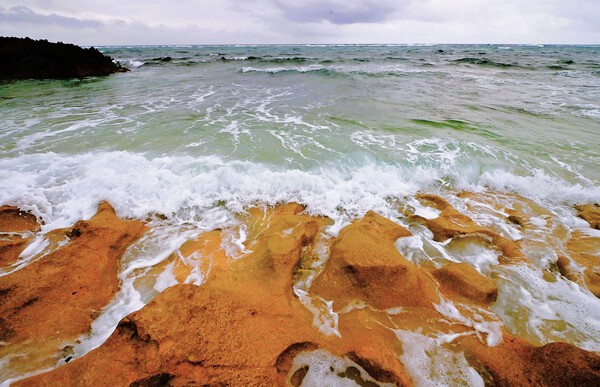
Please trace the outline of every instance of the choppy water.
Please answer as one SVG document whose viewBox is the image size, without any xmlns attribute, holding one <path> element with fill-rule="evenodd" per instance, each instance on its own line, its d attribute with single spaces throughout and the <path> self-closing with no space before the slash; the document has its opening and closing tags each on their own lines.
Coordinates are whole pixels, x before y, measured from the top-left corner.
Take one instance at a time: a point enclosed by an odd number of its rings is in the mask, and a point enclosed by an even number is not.
<svg viewBox="0 0 600 387">
<path fill-rule="evenodd" d="M 219 227 L 232 230 L 232 240 L 243 235 L 237 228 L 235 214 L 247 206 L 296 201 L 306 205 L 309 212 L 333 217 L 332 235 L 351 219 L 371 209 L 398 219 L 397 201 L 408 200 L 417 192 L 486 191 L 516 193 L 539 202 L 559 216 L 567 227 L 577 223 L 572 204 L 600 202 L 600 46 L 203 46 L 103 47 L 102 51 L 133 70 L 108 77 L 65 81 L 21 81 L 0 84 L 0 204 L 13 204 L 32 211 L 45 222 L 44 231 L 66 226 L 93 215 L 99 200 L 109 200 L 120 216 L 146 219 L 156 213 L 167 217 L 153 220 L 155 228 L 125 254 L 122 273 L 123 291 L 94 327 L 100 338 L 82 346 L 81 353 L 100 343 L 122 316 L 142 306 L 162 288 L 146 294 L 134 288 L 132 273 L 161 261 L 197 232 Z M 597 326 L 592 323 L 583 340 L 589 349 L 600 351 Z M 41 242 L 25 256 L 34 257 L 47 246 Z M 585 304 L 599 300 L 582 296 Z"/>
</svg>

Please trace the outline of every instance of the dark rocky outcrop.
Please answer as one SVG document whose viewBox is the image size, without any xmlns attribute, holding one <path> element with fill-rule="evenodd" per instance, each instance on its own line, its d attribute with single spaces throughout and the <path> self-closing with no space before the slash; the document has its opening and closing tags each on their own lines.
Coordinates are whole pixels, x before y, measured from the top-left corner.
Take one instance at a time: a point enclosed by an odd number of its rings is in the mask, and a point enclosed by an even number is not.
<svg viewBox="0 0 600 387">
<path fill-rule="evenodd" d="M 107 75 L 118 72 L 124 72 L 129 70 L 117 64 L 108 56 L 104 55 L 95 48 L 82 48 L 73 44 L 57 43 L 52 43 L 45 40 L 33 40 L 29 38 L 0 37 L 0 80 L 27 79 L 61 79 Z"/>
</svg>

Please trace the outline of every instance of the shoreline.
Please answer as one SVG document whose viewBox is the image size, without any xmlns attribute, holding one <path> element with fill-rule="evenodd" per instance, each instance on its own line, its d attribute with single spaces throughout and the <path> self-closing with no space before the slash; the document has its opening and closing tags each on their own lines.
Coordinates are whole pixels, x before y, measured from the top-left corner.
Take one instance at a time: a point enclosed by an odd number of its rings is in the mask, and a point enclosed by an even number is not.
<svg viewBox="0 0 600 387">
<path fill-rule="evenodd" d="M 169 255 L 144 269 L 131 266 L 132 282 L 115 266 L 127 251 L 136 250 L 136 239 L 161 236 L 150 223 L 119 219 L 110 204 L 102 203 L 96 216 L 48 233 L 45 237 L 49 244 L 30 264 L 0 278 L 0 287 L 7 300 L 1 305 L 3 357 L 8 356 L 8 379 L 59 364 L 60 368 L 16 383 L 26 385 L 112 378 L 118 384 L 163 382 L 180 385 L 197 379 L 206 382 L 291 384 L 330 377 L 345 378 L 360 383 L 424 384 L 432 369 L 447 371 L 450 382 L 517 384 L 524 385 L 597 382 L 600 357 L 569 344 L 551 342 L 566 341 L 599 352 L 598 342 L 581 340 L 586 321 L 562 321 L 575 327 L 558 329 L 560 317 L 545 325 L 530 323 L 546 313 L 535 308 L 545 295 L 548 308 L 565 305 L 548 301 L 557 295 L 576 304 L 600 296 L 600 277 L 595 271 L 594 251 L 600 247 L 598 228 L 599 206 L 591 204 L 579 208 L 582 221 L 566 228 L 554 213 L 537 203 L 514 194 L 459 192 L 466 209 L 459 209 L 442 197 L 426 194 L 414 196 L 423 208 L 407 202 L 398 204 L 401 218 L 387 219 L 372 211 L 348 223 L 334 236 L 324 231 L 333 223 L 327 218 L 307 215 L 303 206 L 292 203 L 262 208 L 248 208 L 238 216 L 246 237 L 232 244 L 225 229 L 190 234 Z M 119 322 L 111 336 L 94 351 L 78 354 L 78 341 L 85 337 L 96 321 L 122 293 L 125 285 L 155 296 Z M 29 215 L 14 208 L 2 207 L 0 220 L 3 236 L 13 238 L 2 246 L 3 256 L 18 257 L 40 232 L 40 225 Z M 90 273 L 86 265 L 100 256 L 114 268 L 100 268 Z M 532 297 L 529 304 L 515 304 L 519 285 Z M 496 223 L 478 224 L 477 213 L 495 217 Z M 30 359 L 11 358 L 10 354 L 26 352 Z M 82 259 L 80 270 L 74 270 L 72 259 Z M 97 292 L 113 282 L 105 296 Z M 536 294 L 535 289 L 558 293 Z M 47 270 L 48 276 L 39 276 L 39 270 Z M 573 308 L 577 318 L 586 317 Z M 319 365 L 330 364 L 335 372 Z M 57 316 L 47 321 L 41 315 Z M 26 343 L 36 336 L 36 344 Z"/>
</svg>

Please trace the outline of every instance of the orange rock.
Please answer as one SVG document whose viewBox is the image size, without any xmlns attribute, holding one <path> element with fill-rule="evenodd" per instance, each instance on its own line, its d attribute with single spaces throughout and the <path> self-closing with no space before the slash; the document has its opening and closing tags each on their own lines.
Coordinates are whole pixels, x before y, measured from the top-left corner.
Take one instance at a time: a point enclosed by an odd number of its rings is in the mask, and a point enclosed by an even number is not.
<svg viewBox="0 0 600 387">
<path fill-rule="evenodd" d="M 0 232 L 12 232 L 21 233 L 29 231 L 30 232 L 35 232 L 39 231 L 41 226 L 33 214 L 23 211 L 16 207 L 6 205 L 0 207 Z"/>
<path fill-rule="evenodd" d="M 451 263 L 439 269 L 433 271 L 433 275 L 441 282 L 441 289 L 443 293 L 457 294 L 461 296 L 469 299 L 478 303 L 487 304 L 495 302 L 498 294 L 498 290 L 494 282 L 481 274 L 471 266 L 465 263 Z"/>
<path fill-rule="evenodd" d="M 150 383 L 167 382 L 177 385 L 200 383 L 206 384 L 259 385 L 284 385 L 294 357 L 303 351 L 326 348 L 340 355 L 348 352 L 348 347 L 334 338 L 324 337 L 312 324 L 313 316 L 292 294 L 292 275 L 298 264 L 303 247 L 311 246 L 325 221 L 301 213 L 302 207 L 290 205 L 266 210 L 249 210 L 249 221 L 252 225 L 247 243 L 252 252 L 236 260 L 230 260 L 223 254 L 215 254 L 208 281 L 203 286 L 177 285 L 167 289 L 141 310 L 125 318 L 105 344 L 87 355 L 51 372 L 23 380 L 15 385 L 47 385 L 78 384 L 82 381 L 100 381 L 104 384 L 117 385 L 146 385 Z M 387 347 L 372 349 L 366 343 L 347 355 L 384 380 L 408 380 L 401 364 Z M 355 342 L 364 341 L 367 335 L 354 332 Z M 368 343 L 382 343 L 375 338 Z M 299 374 L 293 379 L 297 381 L 303 376 Z"/>
<path fill-rule="evenodd" d="M 321 232 L 329 220 L 305 215 L 302 205 L 291 204 L 269 209 L 250 209 L 244 218 L 248 226 L 247 253 L 241 257 L 229 258 L 221 248 L 223 233 L 218 230 L 203 234 L 181 246 L 170 262 L 182 263 L 173 270 L 180 281 L 190 273 L 184 261 L 196 253 L 210 258 L 208 279 L 202 286 L 176 285 L 165 290 L 141 310 L 126 317 L 106 343 L 83 357 L 55 370 L 20 381 L 14 385 L 60 385 L 101 384 L 123 386 L 221 384 L 244 385 L 299 385 L 311 368 L 305 365 L 292 373 L 294 360 L 300 354 L 318 349 L 349 358 L 378 381 L 409 386 L 414 384 L 399 359 L 406 346 L 396 335 L 399 329 L 436 337 L 455 337 L 454 341 L 444 345 L 448 351 L 464 352 L 468 361 L 490 385 L 561 385 L 573 382 L 596 386 L 599 371 L 597 356 L 565 344 L 552 344 L 537 348 L 504 332 L 504 342 L 495 347 L 486 347 L 473 333 L 474 325 L 441 314 L 432 305 L 440 301 L 435 281 L 426 270 L 405 259 L 395 248 L 394 242 L 399 238 L 411 235 L 405 228 L 372 212 L 343 229 L 330 245 L 330 256 L 321 274 L 314 281 L 308 295 L 316 299 L 320 296 L 335 301 L 340 337 L 324 336 L 313 324 L 314 316 L 292 293 L 294 277 L 301 270 L 310 270 L 310 262 L 318 261 L 317 244 L 323 242 Z M 441 281 L 441 290 L 466 302 L 464 308 L 456 304 L 458 313 L 468 312 L 469 300 L 480 302 L 472 310 L 481 312 L 495 296 L 495 285 L 465 264 L 450 264 L 432 273 Z M 340 376 L 367 384 L 355 367 L 349 367 Z M 0 320 L 0 331 L 6 327 Z"/>
<path fill-rule="evenodd" d="M 568 257 L 560 254 L 557 264 L 561 274 L 570 280 L 585 286 L 596 296 L 600 298 L 600 267 L 598 263 L 598 259 L 597 252 L 600 251 L 600 237 L 594 236 L 579 230 L 572 232 L 571 237 L 567 243 Z"/>
<path fill-rule="evenodd" d="M 461 340 L 461 344 L 465 350 L 466 358 L 484 379 L 486 385 L 505 386 L 600 386 L 600 357 L 593 353 L 585 351 L 567 343 L 551 343 L 540 347 L 536 347 L 520 339 L 505 335 L 505 342 L 495 347 L 488 347 L 481 344 L 476 338 L 468 337 Z"/>
<path fill-rule="evenodd" d="M 141 236 L 146 227 L 140 222 L 120 220 L 109 203 L 101 203 L 96 215 L 88 221 L 79 221 L 66 233 L 71 239 L 69 244 L 9 275 L 0 278 L 0 319 L 1 323 L 0 338 L 4 343 L 0 348 L 0 358 L 9 354 L 20 353 L 9 363 L 8 368 L 21 372 L 28 372 L 54 364 L 62 348 L 88 331 L 96 313 L 109 302 L 118 289 L 118 260 L 129 244 Z"/>
<path fill-rule="evenodd" d="M 519 243 L 511 240 L 500 235 L 488 228 L 479 225 L 470 218 L 457 210 L 444 199 L 435 195 L 423 194 L 417 196 L 418 199 L 431 205 L 442 212 L 437 218 L 429 219 L 413 215 L 413 218 L 419 219 L 424 222 L 434 235 L 434 239 L 438 241 L 444 241 L 451 238 L 461 237 L 466 235 L 482 237 L 484 240 L 488 240 L 502 252 L 501 263 L 523 262 L 528 260 L 520 249 Z"/>
<path fill-rule="evenodd" d="M 400 306 L 412 306 L 431 307 L 437 300 L 435 284 L 431 278 L 400 254 L 393 243 L 399 238 L 412 235 L 409 231 L 397 224 L 373 212 L 368 212 L 364 218 L 344 228 L 332 243 L 329 260 L 323 271 L 315 280 L 311 288 L 311 292 L 338 303 L 340 307 L 353 300 L 361 300 L 376 308 L 385 309 Z"/>
<path fill-rule="evenodd" d="M 22 252 L 27 246 L 31 240 L 31 238 L 22 238 L 19 236 L 2 236 L 0 240 L 0 268 L 8 266 L 16 262 L 18 258 Z"/>
<path fill-rule="evenodd" d="M 588 222 L 592 228 L 596 229 L 600 229 L 600 206 L 596 204 L 585 204 L 587 205 L 575 206 L 578 211 L 578 216 Z"/>
</svg>

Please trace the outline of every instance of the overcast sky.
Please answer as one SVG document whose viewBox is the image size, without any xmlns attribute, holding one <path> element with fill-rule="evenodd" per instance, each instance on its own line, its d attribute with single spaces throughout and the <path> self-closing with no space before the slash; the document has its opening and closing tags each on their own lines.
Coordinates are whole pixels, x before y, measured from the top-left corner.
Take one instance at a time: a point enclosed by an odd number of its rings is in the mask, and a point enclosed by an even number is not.
<svg viewBox="0 0 600 387">
<path fill-rule="evenodd" d="M 151 44 L 228 44 L 277 43 L 547 43 L 600 44 L 600 0 L 148 0 L 0 0 L 0 35 L 37 38 L 88 45 Z"/>
</svg>

